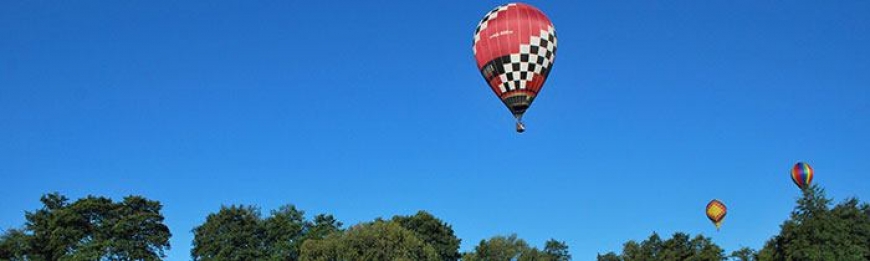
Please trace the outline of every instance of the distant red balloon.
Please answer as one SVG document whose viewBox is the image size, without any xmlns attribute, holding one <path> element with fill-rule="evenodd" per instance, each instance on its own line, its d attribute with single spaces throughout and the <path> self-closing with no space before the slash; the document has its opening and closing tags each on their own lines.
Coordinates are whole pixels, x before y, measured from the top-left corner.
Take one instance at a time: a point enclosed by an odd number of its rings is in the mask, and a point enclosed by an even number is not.
<svg viewBox="0 0 870 261">
<path fill-rule="evenodd" d="M 523 115 L 530 106 L 540 91 L 550 72 L 555 57 L 557 42 L 554 26 L 544 13 L 532 6 L 521 3 L 511 3 L 497 7 L 488 13 L 479 24 L 474 35 L 473 49 L 479 70 L 495 94 L 501 99 L 517 120 L 517 132 L 525 131 L 521 121 Z"/>
</svg>

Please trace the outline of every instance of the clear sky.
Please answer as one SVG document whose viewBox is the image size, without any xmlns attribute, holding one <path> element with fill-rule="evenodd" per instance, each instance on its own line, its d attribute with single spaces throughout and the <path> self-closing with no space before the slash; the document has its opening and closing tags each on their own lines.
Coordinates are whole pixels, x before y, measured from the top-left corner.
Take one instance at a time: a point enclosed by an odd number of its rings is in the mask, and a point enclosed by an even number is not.
<svg viewBox="0 0 870 261">
<path fill-rule="evenodd" d="M 515 134 L 512 117 L 487 87 L 476 68 L 471 49 L 473 31 L 484 14 L 502 1 L 383 1 L 0 1 L 0 229 L 15 228 L 24 224 L 24 211 L 38 209 L 41 194 L 56 191 L 75 199 L 90 194 L 114 197 L 135 194 L 161 201 L 173 235 L 168 260 L 188 260 L 193 228 L 223 204 L 255 204 L 267 211 L 291 202 L 311 215 L 330 212 L 347 225 L 426 209 L 452 225 L 467 251 L 484 238 L 514 232 L 537 247 L 550 238 L 567 241 L 576 260 L 593 260 L 596 253 L 617 250 L 629 239 L 645 239 L 653 230 L 668 236 L 676 231 L 707 235 L 730 252 L 741 246 L 758 248 L 780 228 L 799 194 L 786 172 L 796 161 L 807 161 L 816 168 L 816 180 L 837 202 L 853 195 L 870 202 L 870 188 L 865 167 L 870 157 L 870 12 L 869 1 L 530 1 L 550 16 L 558 31 L 559 45 L 555 66 L 543 91 L 525 117 L 528 132 Z M 723 200 L 731 210 L 718 233 L 704 215 L 704 205 L 714 197 Z"/>
</svg>

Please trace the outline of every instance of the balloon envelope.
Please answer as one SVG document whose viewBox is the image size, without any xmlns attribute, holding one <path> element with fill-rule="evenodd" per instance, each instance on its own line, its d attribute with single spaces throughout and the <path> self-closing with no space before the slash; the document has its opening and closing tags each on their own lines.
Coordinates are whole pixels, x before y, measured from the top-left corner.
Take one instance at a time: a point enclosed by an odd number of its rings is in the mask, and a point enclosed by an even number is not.
<svg viewBox="0 0 870 261">
<path fill-rule="evenodd" d="M 707 205 L 706 210 L 706 214 L 708 218 L 716 226 L 717 230 L 720 228 L 722 222 L 727 214 L 727 207 L 720 201 L 715 199 L 710 201 Z"/>
<path fill-rule="evenodd" d="M 518 122 L 537 96 L 547 78 L 552 67 L 556 51 L 557 41 L 554 26 L 544 13 L 532 6 L 521 3 L 511 3 L 497 7 L 485 15 L 478 25 L 474 35 L 473 50 L 478 67 L 483 77 L 497 97 L 503 102 L 516 118 Z"/>
<path fill-rule="evenodd" d="M 811 184 L 813 178 L 814 172 L 812 168 L 809 164 L 802 162 L 797 162 L 791 170 L 791 177 L 794 183 L 802 190 L 808 188 Z"/>
</svg>

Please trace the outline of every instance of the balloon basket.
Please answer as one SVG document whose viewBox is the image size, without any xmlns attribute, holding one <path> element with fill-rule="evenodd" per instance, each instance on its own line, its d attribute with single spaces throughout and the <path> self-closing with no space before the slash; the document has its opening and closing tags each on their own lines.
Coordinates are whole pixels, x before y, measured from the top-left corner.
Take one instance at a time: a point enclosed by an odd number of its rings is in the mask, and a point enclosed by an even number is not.
<svg viewBox="0 0 870 261">
<path fill-rule="evenodd" d="M 516 132 L 519 133 L 524 133 L 525 131 L 525 125 L 523 123 L 519 122 L 517 122 L 516 125 Z"/>
</svg>

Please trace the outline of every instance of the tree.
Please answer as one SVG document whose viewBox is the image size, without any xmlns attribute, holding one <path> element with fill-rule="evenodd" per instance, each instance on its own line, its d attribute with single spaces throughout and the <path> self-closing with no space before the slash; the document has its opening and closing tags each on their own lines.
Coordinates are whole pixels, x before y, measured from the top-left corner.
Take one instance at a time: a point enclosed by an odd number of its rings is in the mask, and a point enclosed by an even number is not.
<svg viewBox="0 0 870 261">
<path fill-rule="evenodd" d="M 870 213 L 870 205 L 866 204 L 862 204 L 855 198 L 850 198 L 834 207 L 831 212 L 831 228 L 834 234 L 832 243 L 838 247 L 834 252 L 835 256 L 843 258 L 840 260 L 870 260 Z"/>
<path fill-rule="evenodd" d="M 712 241 L 710 238 L 697 235 L 688 242 L 689 247 L 692 254 L 685 260 L 704 261 L 719 261 L 726 260 L 725 251 L 720 247 L 714 243 Z"/>
<path fill-rule="evenodd" d="M 623 259 L 618 255 L 612 252 L 610 252 L 604 255 L 597 254 L 597 260 L 600 261 L 623 261 Z"/>
<path fill-rule="evenodd" d="M 548 256 L 554 261 L 567 261 L 571 260 L 571 256 L 568 250 L 568 245 L 564 242 L 553 239 L 549 239 L 545 244 L 544 253 Z"/>
<path fill-rule="evenodd" d="M 271 216 L 263 221 L 265 235 L 264 242 L 264 246 L 266 251 L 265 255 L 268 256 L 268 260 L 298 260 L 299 256 L 299 249 L 301 246 L 303 234 L 307 225 L 304 219 L 304 211 L 298 210 L 292 205 L 285 205 L 276 211 L 272 211 Z"/>
<path fill-rule="evenodd" d="M 251 206 L 224 206 L 216 213 L 210 214 L 204 223 L 193 230 L 194 234 L 193 248 L 190 253 L 194 260 L 254 260 L 295 261 L 300 259 L 300 250 L 305 241 L 311 239 L 322 239 L 333 233 L 341 230 L 341 222 L 337 221 L 333 216 L 324 214 L 316 215 L 313 221 L 306 221 L 304 217 L 304 211 L 298 209 L 293 205 L 285 205 L 276 210 L 271 211 L 270 216 L 262 219 L 259 208 Z"/>
<path fill-rule="evenodd" d="M 420 239 L 416 233 L 403 227 L 395 222 L 377 220 L 373 222 L 357 225 L 341 233 L 335 233 L 323 239 L 311 239 L 303 242 L 300 261 L 325 261 L 340 260 L 373 261 L 389 260 L 400 261 L 439 261 L 440 259 L 434 247 Z"/>
<path fill-rule="evenodd" d="M 336 219 L 331 215 L 325 214 L 319 214 L 315 216 L 314 220 L 310 222 L 306 222 L 306 225 L 304 239 L 322 239 L 332 234 L 337 233 L 342 231 L 341 227 L 343 224 Z"/>
<path fill-rule="evenodd" d="M 508 236 L 496 236 L 487 240 L 483 240 L 479 243 L 474 252 L 464 253 L 462 257 L 462 261 L 510 261 L 514 260 L 521 261 L 557 261 L 559 257 L 558 254 L 565 254 L 568 259 L 571 255 L 567 253 L 567 245 L 552 239 L 550 243 L 552 250 L 558 255 L 554 255 L 530 246 L 523 240 L 518 238 L 515 234 Z M 564 250 L 564 253 L 559 251 Z"/>
<path fill-rule="evenodd" d="M 257 260 L 264 259 L 267 255 L 265 248 L 265 242 L 266 234 L 262 226 L 259 209 L 249 206 L 234 206 L 223 206 L 218 213 L 208 215 L 204 224 L 193 229 L 194 241 L 191 252 L 193 259 L 205 261 L 214 260 Z"/>
<path fill-rule="evenodd" d="M 642 249 L 640 244 L 632 240 L 630 240 L 623 245 L 623 249 L 622 254 L 619 258 L 625 261 L 643 261 L 645 257 L 652 257 L 653 253 L 652 252 L 648 253 L 643 253 Z M 653 237 L 658 238 L 658 235 L 654 233 L 651 238 Z M 609 253 L 609 255 L 613 253 Z"/>
<path fill-rule="evenodd" d="M 639 243 L 635 241 L 631 240 L 625 243 L 620 258 L 626 261 L 640 261 L 658 258 L 659 253 L 661 250 L 663 242 L 657 233 L 654 232 L 648 239 Z"/>
<path fill-rule="evenodd" d="M 111 235 L 107 243 L 110 259 L 119 260 L 131 259 L 136 260 L 157 260 L 164 255 L 162 247 L 158 247 L 160 242 L 165 242 L 165 249 L 169 248 L 168 241 L 171 235 L 168 227 L 163 224 L 164 218 L 160 212 L 162 206 L 159 202 L 151 201 L 139 196 L 126 197 L 115 210 L 118 220 L 112 224 Z"/>
<path fill-rule="evenodd" d="M 68 219 L 76 215 L 69 210 L 68 198 L 57 193 L 53 193 L 42 196 L 40 200 L 43 204 L 43 208 L 37 211 L 25 213 L 25 229 L 28 233 L 28 240 L 29 250 L 25 255 L 30 259 L 57 260 L 67 254 L 67 250 L 73 248 L 78 240 L 84 237 L 84 233 L 83 228 L 74 223 L 64 222 Z"/>
<path fill-rule="evenodd" d="M 10 230 L 0 240 L 0 259 L 17 260 L 159 260 L 165 256 L 164 251 L 170 247 L 168 239 L 172 235 L 163 223 L 164 218 L 160 212 L 162 208 L 161 203 L 136 196 L 128 196 L 121 202 L 116 203 L 105 197 L 89 196 L 72 203 L 68 203 L 68 198 L 57 193 L 42 196 L 43 209 L 25 213 L 26 223 L 23 230 Z"/>
<path fill-rule="evenodd" d="M 300 251 L 300 260 L 307 261 L 333 261 L 338 260 L 337 258 L 342 255 L 340 246 L 342 243 L 342 235 L 339 233 L 328 234 L 326 237 L 315 239 L 309 239 L 303 242 Z"/>
<path fill-rule="evenodd" d="M 671 238 L 667 240 L 662 243 L 662 247 L 656 255 L 659 259 L 666 260 L 687 260 L 691 258 L 695 255 L 695 252 L 691 245 L 689 241 L 689 235 L 679 232 L 674 234 Z"/>
<path fill-rule="evenodd" d="M 815 185 L 803 193 L 789 219 L 782 224 L 780 233 L 769 240 L 758 254 L 758 260 L 766 261 L 771 260 L 833 260 L 840 261 L 863 260 L 870 260 L 870 213 L 870 207 L 866 204 L 859 204 L 858 200 L 853 198 L 830 208 L 832 200 L 827 198 L 823 189 Z"/>
<path fill-rule="evenodd" d="M 730 256 L 738 261 L 756 261 L 757 259 L 757 252 L 747 247 L 742 247 L 742 248 L 736 251 L 732 252 Z"/>
<path fill-rule="evenodd" d="M 531 249 L 525 241 L 518 238 L 516 234 L 513 234 L 509 236 L 497 236 L 493 237 L 488 240 L 481 240 L 479 244 L 475 247 L 475 251 L 471 253 L 466 253 L 462 258 L 463 261 L 508 261 L 516 257 L 520 256 L 523 252 L 527 252 Z"/>
<path fill-rule="evenodd" d="M 726 260 L 724 254 L 724 250 L 714 243 L 708 238 L 699 235 L 693 238 L 684 233 L 679 232 L 674 234 L 671 238 L 663 241 L 655 232 L 646 240 L 639 244 L 634 241 L 629 241 L 624 244 L 623 250 L 621 255 L 611 252 L 604 255 L 598 255 L 598 261 L 639 261 L 662 260 L 711 261 L 719 261 Z"/>
<path fill-rule="evenodd" d="M 0 260 L 24 260 L 30 252 L 29 239 L 28 235 L 24 231 L 14 229 L 6 232 L 0 238 Z"/>
<path fill-rule="evenodd" d="M 429 213 L 424 211 L 420 211 L 412 216 L 394 216 L 392 220 L 403 227 L 416 233 L 418 237 L 427 243 L 433 246 L 438 254 L 442 261 L 456 261 L 460 256 L 459 251 L 460 239 L 455 236 L 451 226 L 435 217 Z"/>
</svg>

